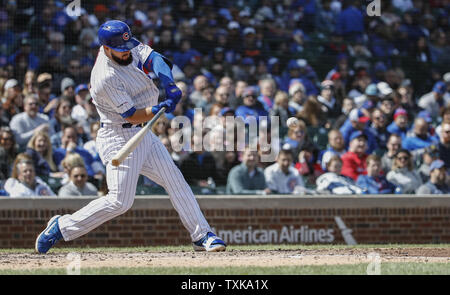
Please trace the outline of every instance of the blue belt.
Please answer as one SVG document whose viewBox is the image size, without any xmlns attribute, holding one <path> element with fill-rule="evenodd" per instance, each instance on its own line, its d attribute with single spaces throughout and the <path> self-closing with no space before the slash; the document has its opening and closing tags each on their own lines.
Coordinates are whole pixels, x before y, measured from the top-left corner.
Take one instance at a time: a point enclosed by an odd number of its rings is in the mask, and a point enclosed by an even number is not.
<svg viewBox="0 0 450 295">
<path fill-rule="evenodd" d="M 142 123 L 134 125 L 130 123 L 124 123 L 123 125 L 122 123 L 122 128 L 126 128 L 139 127 L 144 127 L 145 125 L 145 123 Z M 106 125 L 103 123 L 101 123 L 101 127 L 105 127 Z"/>
</svg>

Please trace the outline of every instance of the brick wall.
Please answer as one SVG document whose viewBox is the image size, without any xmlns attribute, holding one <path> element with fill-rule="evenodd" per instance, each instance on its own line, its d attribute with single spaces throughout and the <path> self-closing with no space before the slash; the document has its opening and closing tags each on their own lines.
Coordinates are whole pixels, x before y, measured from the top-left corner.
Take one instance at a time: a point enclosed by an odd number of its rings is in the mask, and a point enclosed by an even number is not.
<svg viewBox="0 0 450 295">
<path fill-rule="evenodd" d="M 413 197 L 397 196 L 299 197 L 273 196 L 269 197 L 243 196 L 202 196 L 198 198 L 201 207 L 211 226 L 231 244 L 272 243 L 315 244 L 322 243 L 345 244 L 353 239 L 359 244 L 394 243 L 450 243 L 450 196 L 433 196 Z M 87 246 L 91 247 L 110 246 L 186 245 L 190 243 L 189 235 L 182 225 L 167 196 L 137 197 L 131 210 L 108 222 L 86 235 L 74 241 L 58 244 L 58 246 Z M 42 231 L 49 219 L 56 214 L 69 214 L 87 204 L 93 198 L 64 198 L 0 199 L 0 248 L 32 248 L 37 234 Z M 347 232 L 347 241 L 343 236 L 343 232 Z"/>
</svg>

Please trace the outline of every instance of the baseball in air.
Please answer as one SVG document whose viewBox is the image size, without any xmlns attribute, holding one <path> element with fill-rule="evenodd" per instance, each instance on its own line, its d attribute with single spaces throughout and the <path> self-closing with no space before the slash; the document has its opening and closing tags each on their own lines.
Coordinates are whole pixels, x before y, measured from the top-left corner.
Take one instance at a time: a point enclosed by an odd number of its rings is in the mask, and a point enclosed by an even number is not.
<svg viewBox="0 0 450 295">
<path fill-rule="evenodd" d="M 296 118 L 294 117 L 292 117 L 288 119 L 287 122 L 287 126 L 288 128 L 292 128 L 298 126 L 299 120 Z"/>
</svg>

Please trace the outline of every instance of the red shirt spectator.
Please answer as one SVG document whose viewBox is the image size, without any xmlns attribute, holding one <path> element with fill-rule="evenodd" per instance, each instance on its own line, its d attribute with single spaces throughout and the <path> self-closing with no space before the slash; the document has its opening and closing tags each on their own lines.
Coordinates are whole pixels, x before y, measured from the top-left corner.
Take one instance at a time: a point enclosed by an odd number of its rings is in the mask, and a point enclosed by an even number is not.
<svg viewBox="0 0 450 295">
<path fill-rule="evenodd" d="M 359 175 L 363 175 L 367 174 L 366 168 L 367 148 L 367 137 L 362 131 L 356 131 L 351 134 L 350 141 L 349 151 L 341 156 L 343 163 L 341 174 L 350 177 L 356 181 Z"/>
</svg>

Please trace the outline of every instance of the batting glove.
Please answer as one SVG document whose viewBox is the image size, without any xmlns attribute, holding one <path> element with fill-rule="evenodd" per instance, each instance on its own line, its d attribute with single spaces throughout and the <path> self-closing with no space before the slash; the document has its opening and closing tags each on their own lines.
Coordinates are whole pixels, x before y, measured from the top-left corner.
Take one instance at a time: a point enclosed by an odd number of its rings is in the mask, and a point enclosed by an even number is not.
<svg viewBox="0 0 450 295">
<path fill-rule="evenodd" d="M 152 113 L 156 115 L 162 107 L 164 107 L 166 108 L 165 113 L 170 113 L 174 111 L 176 106 L 176 103 L 173 101 L 169 99 L 162 102 L 157 105 L 153 106 L 151 110 L 152 110 Z"/>
<path fill-rule="evenodd" d="M 182 94 L 181 90 L 174 84 L 176 83 L 169 83 L 165 88 L 166 95 L 166 99 L 171 100 L 176 104 L 180 101 Z"/>
</svg>

